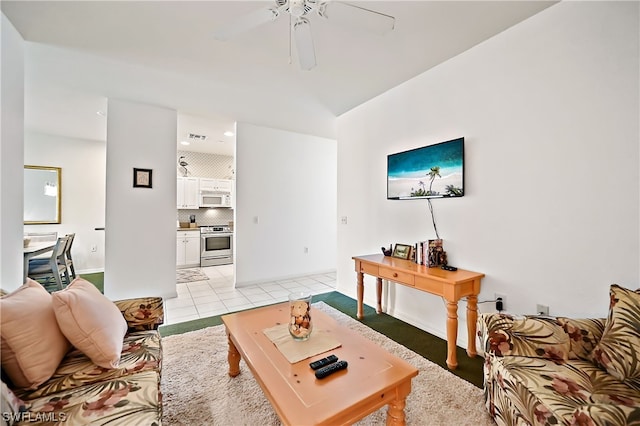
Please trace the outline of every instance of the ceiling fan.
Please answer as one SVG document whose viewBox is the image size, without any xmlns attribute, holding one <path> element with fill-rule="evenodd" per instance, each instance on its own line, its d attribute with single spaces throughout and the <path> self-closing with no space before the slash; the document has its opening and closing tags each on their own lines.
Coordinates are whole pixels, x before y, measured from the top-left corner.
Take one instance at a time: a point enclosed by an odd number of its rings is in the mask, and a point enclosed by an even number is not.
<svg viewBox="0 0 640 426">
<path fill-rule="evenodd" d="M 301 69 L 310 70 L 316 66 L 315 48 L 314 47 L 309 18 L 315 14 L 323 18 L 354 28 L 366 30 L 379 34 L 383 34 L 393 29 L 395 24 L 395 18 L 385 14 L 348 3 L 328 0 L 273 0 L 273 6 L 256 10 L 240 17 L 215 31 L 214 36 L 217 40 L 225 41 L 237 35 L 269 22 L 276 20 L 280 15 L 289 15 L 291 31 L 294 37 Z"/>
</svg>

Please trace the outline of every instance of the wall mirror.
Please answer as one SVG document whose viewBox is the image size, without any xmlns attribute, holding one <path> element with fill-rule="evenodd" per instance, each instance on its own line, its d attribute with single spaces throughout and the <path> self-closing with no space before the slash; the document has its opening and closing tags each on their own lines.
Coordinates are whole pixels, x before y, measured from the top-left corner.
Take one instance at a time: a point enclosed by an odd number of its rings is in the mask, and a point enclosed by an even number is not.
<svg viewBox="0 0 640 426">
<path fill-rule="evenodd" d="M 24 168 L 24 224 L 61 224 L 61 168 L 41 166 L 32 166 L 26 165 Z"/>
</svg>

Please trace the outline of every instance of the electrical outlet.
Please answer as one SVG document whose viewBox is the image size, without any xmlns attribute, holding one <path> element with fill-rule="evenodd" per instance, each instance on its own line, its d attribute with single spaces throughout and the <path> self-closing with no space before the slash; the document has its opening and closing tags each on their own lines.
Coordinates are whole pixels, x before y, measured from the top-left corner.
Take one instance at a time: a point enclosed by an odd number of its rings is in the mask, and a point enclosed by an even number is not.
<svg viewBox="0 0 640 426">
<path fill-rule="evenodd" d="M 504 294 L 499 293 L 495 293 L 496 306 L 496 310 L 501 311 L 506 311 L 506 295 Z M 498 302 L 499 299 L 501 299 L 501 303 L 502 303 L 501 309 L 499 309 Z"/>
<path fill-rule="evenodd" d="M 347 216 L 342 216 L 341 219 L 341 224 L 346 225 L 348 223 L 348 219 Z"/>
<path fill-rule="evenodd" d="M 97 247 L 96 245 L 92 245 L 91 248 L 91 252 L 97 252 Z"/>
<path fill-rule="evenodd" d="M 549 306 L 538 304 L 536 306 L 536 313 L 539 315 L 543 315 L 548 316 L 549 314 Z"/>
</svg>

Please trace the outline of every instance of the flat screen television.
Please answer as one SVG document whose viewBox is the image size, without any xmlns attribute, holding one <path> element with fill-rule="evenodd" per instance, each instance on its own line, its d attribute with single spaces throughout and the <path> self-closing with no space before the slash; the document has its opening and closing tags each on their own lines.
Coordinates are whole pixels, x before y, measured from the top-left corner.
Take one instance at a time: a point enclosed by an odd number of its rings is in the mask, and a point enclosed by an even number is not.
<svg viewBox="0 0 640 426">
<path fill-rule="evenodd" d="M 387 155 L 387 199 L 393 200 L 410 199 L 462 197 L 464 193 L 464 138 L 460 138 L 393 154 Z"/>
</svg>

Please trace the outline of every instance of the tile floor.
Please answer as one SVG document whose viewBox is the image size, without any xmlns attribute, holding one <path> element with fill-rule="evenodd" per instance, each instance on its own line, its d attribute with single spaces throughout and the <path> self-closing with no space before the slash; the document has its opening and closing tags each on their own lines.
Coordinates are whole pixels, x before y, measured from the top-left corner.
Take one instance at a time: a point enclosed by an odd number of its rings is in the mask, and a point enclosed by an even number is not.
<svg viewBox="0 0 640 426">
<path fill-rule="evenodd" d="M 313 294 L 319 294 L 336 290 L 336 273 L 319 274 L 261 283 L 249 286 L 234 288 L 233 265 L 223 265 L 219 266 L 200 268 L 210 279 L 203 281 L 177 284 L 178 297 L 164 300 L 165 318 L 165 324 L 173 324 L 227 313 L 260 306 L 286 301 L 289 293 L 295 291 L 309 291 Z"/>
</svg>

